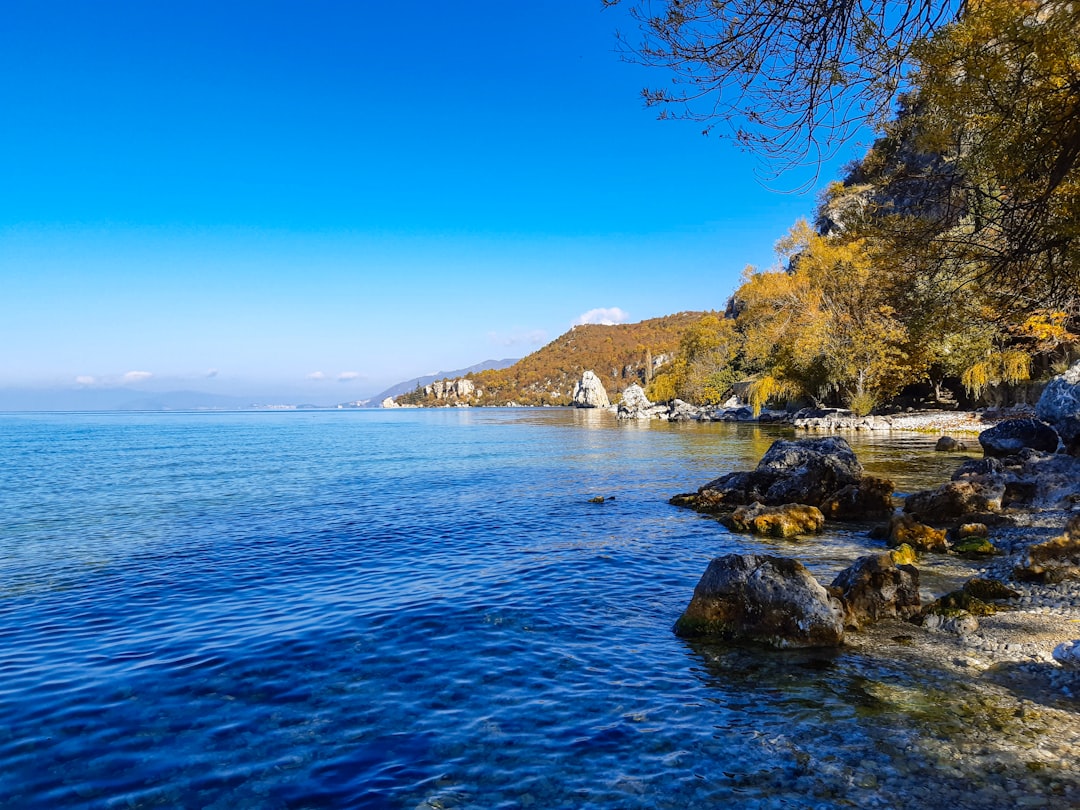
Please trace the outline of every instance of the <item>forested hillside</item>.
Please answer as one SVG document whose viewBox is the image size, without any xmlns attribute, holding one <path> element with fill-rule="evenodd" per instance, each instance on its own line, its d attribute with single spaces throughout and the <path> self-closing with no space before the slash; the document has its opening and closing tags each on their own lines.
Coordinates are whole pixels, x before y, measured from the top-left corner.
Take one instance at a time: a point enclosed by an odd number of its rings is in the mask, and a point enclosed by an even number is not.
<svg viewBox="0 0 1080 810">
<path fill-rule="evenodd" d="M 1028 385 L 1062 370 L 1077 353 L 1080 303 L 1080 6 L 1069 2 L 982 0 L 966 5 L 952 21 L 944 17 L 901 31 L 907 87 L 875 145 L 821 198 L 814 227 L 799 221 L 778 243 L 778 268 L 748 272 L 722 321 L 715 322 L 657 375 L 649 389 L 652 399 L 698 398 L 703 365 L 715 384 L 744 378 L 752 405 L 797 400 L 843 405 L 863 413 L 886 403 L 907 386 L 923 383 L 939 392 L 948 384 L 977 402 L 1005 402 L 1026 397 Z M 729 4 L 673 3 L 663 25 L 654 26 L 654 56 L 692 56 L 702 74 L 712 71 L 718 87 L 751 67 L 725 57 L 754 43 L 737 44 L 731 33 L 744 23 Z M 857 49 L 849 53 L 848 72 L 821 73 L 812 61 L 786 63 L 791 82 L 810 93 L 828 77 L 871 100 L 858 71 L 898 70 Z M 786 121 L 777 107 L 768 123 L 795 137 L 820 131 L 820 120 Z M 715 45 L 683 52 L 692 43 Z"/>
<path fill-rule="evenodd" d="M 594 371 L 613 398 L 631 383 L 647 384 L 651 379 L 653 368 L 669 360 L 679 346 L 684 334 L 708 314 L 700 312 L 684 312 L 631 324 L 576 326 L 549 344 L 506 369 L 485 371 L 466 376 L 476 389 L 463 396 L 453 396 L 452 401 L 480 405 L 504 405 L 512 402 L 524 405 L 570 405 L 574 386 L 586 369 Z M 427 392 L 422 388 L 396 399 L 401 404 L 434 405 L 450 403 L 429 387 Z"/>
</svg>

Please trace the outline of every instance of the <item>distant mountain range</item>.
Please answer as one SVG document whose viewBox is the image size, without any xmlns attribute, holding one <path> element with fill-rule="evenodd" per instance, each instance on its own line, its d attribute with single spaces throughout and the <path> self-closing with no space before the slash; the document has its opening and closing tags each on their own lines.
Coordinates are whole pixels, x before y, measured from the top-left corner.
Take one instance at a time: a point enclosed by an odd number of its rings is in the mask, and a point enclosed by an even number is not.
<svg viewBox="0 0 1080 810">
<path fill-rule="evenodd" d="M 269 406 L 274 403 L 261 404 L 249 397 L 230 396 L 194 391 L 139 392 L 121 387 L 113 388 L 87 388 L 28 390 L 0 390 L 0 411 L 89 411 L 112 410 L 135 411 L 199 410 L 242 410 Z"/>
<path fill-rule="evenodd" d="M 465 368 L 449 371 L 441 371 L 434 374 L 421 376 L 403 381 L 374 395 L 363 403 L 378 407 L 386 397 L 396 397 L 413 391 L 418 387 L 422 387 L 438 380 L 459 378 L 471 373 L 493 370 L 501 370 L 509 367 L 520 361 L 517 357 L 498 360 L 490 359 Z"/>
</svg>

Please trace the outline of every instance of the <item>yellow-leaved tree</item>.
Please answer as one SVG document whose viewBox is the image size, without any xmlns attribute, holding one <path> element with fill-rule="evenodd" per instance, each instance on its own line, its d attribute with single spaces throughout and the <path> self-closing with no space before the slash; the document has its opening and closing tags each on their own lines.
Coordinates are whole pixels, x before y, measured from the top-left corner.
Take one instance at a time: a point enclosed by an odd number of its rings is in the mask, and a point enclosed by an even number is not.
<svg viewBox="0 0 1080 810">
<path fill-rule="evenodd" d="M 760 408 L 768 398 L 799 392 L 818 400 L 834 394 L 857 413 L 866 413 L 901 387 L 909 375 L 904 345 L 908 335 L 904 325 L 889 302 L 887 286 L 875 268 L 871 242 L 864 238 L 822 237 L 804 221 L 799 221 L 777 245 L 778 253 L 789 261 L 789 270 L 751 274 L 736 294 L 742 310 L 738 321 L 743 332 L 746 362 L 757 370 L 757 380 L 750 392 L 753 407 Z"/>
</svg>

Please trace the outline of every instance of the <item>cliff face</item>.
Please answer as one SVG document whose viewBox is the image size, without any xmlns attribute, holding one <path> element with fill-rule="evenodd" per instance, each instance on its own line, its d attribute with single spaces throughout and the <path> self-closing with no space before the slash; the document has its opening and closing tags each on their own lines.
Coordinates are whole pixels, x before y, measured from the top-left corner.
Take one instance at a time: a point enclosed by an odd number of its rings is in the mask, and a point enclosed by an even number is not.
<svg viewBox="0 0 1080 810">
<path fill-rule="evenodd" d="M 967 210 L 958 191 L 961 185 L 956 151 L 931 149 L 918 125 L 918 110 L 915 103 L 908 100 L 888 126 L 885 135 L 876 140 L 863 158 L 849 166 L 842 181 L 831 185 L 818 210 L 815 225 L 820 235 L 841 234 L 857 230 L 866 222 L 892 216 L 914 217 L 940 228 L 956 224 Z"/>
<path fill-rule="evenodd" d="M 585 371 L 592 370 L 601 384 L 612 396 L 634 383 L 643 384 L 651 379 L 653 371 L 673 356 L 686 329 L 702 317 L 702 312 L 684 312 L 631 324 L 576 326 L 546 346 L 505 369 L 482 371 L 459 378 L 434 382 L 422 389 L 397 398 L 397 403 L 433 406 L 448 405 L 571 405 L 575 387 Z"/>
</svg>

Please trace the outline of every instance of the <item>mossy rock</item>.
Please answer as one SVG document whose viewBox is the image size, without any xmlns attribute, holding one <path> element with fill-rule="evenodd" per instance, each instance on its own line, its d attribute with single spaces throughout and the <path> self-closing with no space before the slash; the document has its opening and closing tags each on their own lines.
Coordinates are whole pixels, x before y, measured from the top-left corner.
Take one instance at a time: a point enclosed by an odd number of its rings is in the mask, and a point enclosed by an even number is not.
<svg viewBox="0 0 1080 810">
<path fill-rule="evenodd" d="M 941 552 L 947 551 L 948 547 L 946 532 L 921 523 L 909 514 L 895 516 L 890 524 L 887 542 L 888 547 L 897 547 L 906 544 L 918 551 Z"/>
<path fill-rule="evenodd" d="M 961 556 L 973 558 L 992 556 L 999 553 L 997 548 L 985 537 L 972 536 L 959 541 L 952 549 L 955 553 Z"/>
<path fill-rule="evenodd" d="M 975 616 L 988 616 L 998 612 L 996 607 L 983 601 L 965 590 L 958 590 L 941 597 L 923 609 L 922 616 L 934 614 L 946 617 L 955 617 L 966 613 Z"/>
<path fill-rule="evenodd" d="M 789 538 L 822 532 L 825 518 L 818 508 L 801 504 L 787 504 L 779 506 L 766 506 L 756 503 L 749 506 L 740 507 L 731 514 L 722 520 L 726 526 L 734 531 L 751 533 L 760 536 L 782 538 Z"/>
<path fill-rule="evenodd" d="M 897 547 L 890 550 L 890 554 L 895 565 L 909 565 L 917 562 L 917 553 L 909 544 L 903 543 Z"/>
<path fill-rule="evenodd" d="M 985 523 L 977 523 L 971 523 L 961 524 L 956 531 L 956 536 L 959 540 L 963 540 L 971 538 L 987 538 L 989 535 L 989 530 Z"/>
<path fill-rule="evenodd" d="M 1015 599 L 1021 597 L 1020 593 L 1007 586 L 999 580 L 990 578 L 973 578 L 964 584 L 963 591 L 980 600 Z"/>
</svg>

